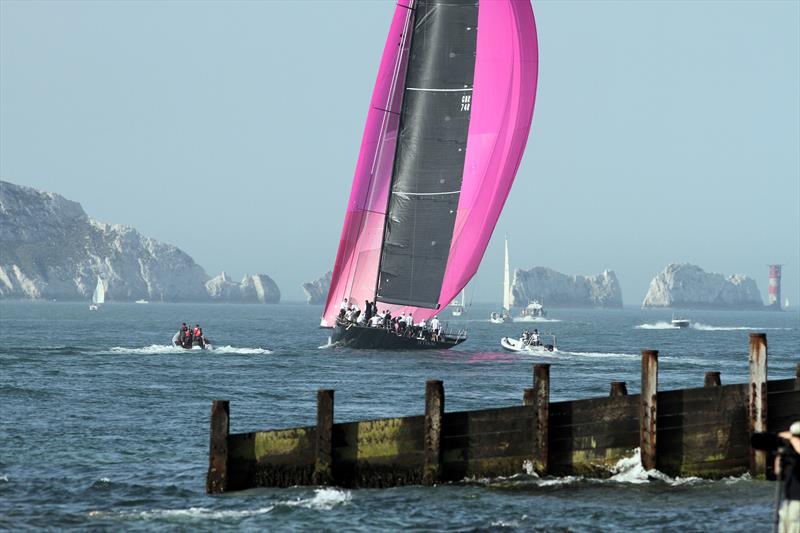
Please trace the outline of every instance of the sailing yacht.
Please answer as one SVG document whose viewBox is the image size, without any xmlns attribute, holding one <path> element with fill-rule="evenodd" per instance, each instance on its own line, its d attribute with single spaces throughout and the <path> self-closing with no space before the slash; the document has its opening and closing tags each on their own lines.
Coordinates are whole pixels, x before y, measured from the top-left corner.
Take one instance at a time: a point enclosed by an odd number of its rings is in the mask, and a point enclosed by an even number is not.
<svg viewBox="0 0 800 533">
<path fill-rule="evenodd" d="M 426 322 L 438 316 L 475 275 L 512 184 L 526 144 L 533 114 L 538 68 L 538 50 L 533 12 L 529 0 L 446 2 L 439 0 L 399 0 L 395 9 L 371 101 L 321 326 L 334 329 L 330 339 L 340 346 L 359 348 L 449 348 L 466 340 L 466 332 L 426 327 Z M 398 327 L 384 312 L 414 323 L 409 327 Z M 357 310 L 352 305 L 370 304 Z M 368 314 L 372 324 L 362 321 Z"/>
<path fill-rule="evenodd" d="M 460 317 L 463 313 L 465 308 L 465 291 L 466 290 L 462 289 L 460 301 L 453 306 L 452 312 L 452 316 L 456 317 Z"/>
<path fill-rule="evenodd" d="M 513 320 L 510 313 L 511 305 L 511 295 L 510 276 L 509 263 L 508 240 L 506 235 L 505 240 L 504 273 L 503 284 L 502 310 L 499 312 L 493 312 L 490 316 L 490 320 L 492 323 L 499 324 L 505 323 L 514 321 Z"/>
<path fill-rule="evenodd" d="M 105 289 L 104 284 L 101 278 L 98 278 L 96 286 L 92 296 L 92 303 L 89 307 L 89 310 L 98 310 L 101 305 L 105 303 Z"/>
</svg>

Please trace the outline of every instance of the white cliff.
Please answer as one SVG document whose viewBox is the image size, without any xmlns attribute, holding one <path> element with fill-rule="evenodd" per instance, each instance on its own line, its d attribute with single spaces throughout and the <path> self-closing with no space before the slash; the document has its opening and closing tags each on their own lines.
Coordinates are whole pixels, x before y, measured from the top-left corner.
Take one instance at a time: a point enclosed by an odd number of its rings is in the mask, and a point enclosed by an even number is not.
<svg viewBox="0 0 800 533">
<path fill-rule="evenodd" d="M 268 276 L 264 274 L 245 275 L 241 282 L 236 282 L 230 279 L 224 271 L 220 275 L 208 280 L 205 285 L 210 298 L 214 301 L 218 301 L 242 303 L 279 303 L 281 295 L 277 284 Z"/>
<path fill-rule="evenodd" d="M 547 307 L 591 307 L 614 308 L 622 307 L 622 294 L 620 285 L 614 272 L 609 270 L 593 276 L 574 276 L 566 275 L 545 267 L 535 267 L 528 270 L 518 269 L 514 271 L 512 287 L 512 306 L 524 306 L 534 300 L 540 301 Z"/>
<path fill-rule="evenodd" d="M 328 293 L 332 278 L 332 271 L 329 271 L 311 282 L 303 283 L 302 287 L 306 294 L 307 304 L 324 304 L 327 299 Z"/>
<path fill-rule="evenodd" d="M 651 282 L 648 292 L 643 301 L 642 307 L 667 307 L 731 309 L 762 308 L 764 302 L 754 279 L 738 274 L 727 276 L 717 273 L 708 273 L 698 266 L 685 263 L 671 263 L 663 271 L 655 276 Z"/>
<path fill-rule="evenodd" d="M 228 301 L 224 289 L 217 288 L 207 289 L 208 275 L 191 257 L 177 247 L 144 236 L 131 227 L 103 223 L 90 219 L 79 204 L 55 194 L 0 181 L 0 298 L 73 300 L 90 298 L 98 278 L 102 278 L 107 288 L 106 300 L 128 301 L 143 299 L 154 301 Z M 266 290 L 262 280 L 260 289 L 252 288 L 252 301 L 269 300 L 280 294 L 276 287 Z"/>
<path fill-rule="evenodd" d="M 243 302 L 264 303 L 279 303 L 281 295 L 280 291 L 276 283 L 268 276 L 264 274 L 256 274 L 252 275 L 245 275 L 241 283 Z"/>
</svg>

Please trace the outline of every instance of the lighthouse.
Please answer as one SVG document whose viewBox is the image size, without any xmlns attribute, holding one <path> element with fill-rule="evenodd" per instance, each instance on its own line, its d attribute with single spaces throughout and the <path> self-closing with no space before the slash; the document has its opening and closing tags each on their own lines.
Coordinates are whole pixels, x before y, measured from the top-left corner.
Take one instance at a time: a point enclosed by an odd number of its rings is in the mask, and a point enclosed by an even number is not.
<svg viewBox="0 0 800 533">
<path fill-rule="evenodd" d="M 781 290 L 781 269 L 782 265 L 778 264 L 774 264 L 772 265 L 768 265 L 769 269 L 768 300 L 767 308 L 780 311 L 782 309 Z"/>
</svg>

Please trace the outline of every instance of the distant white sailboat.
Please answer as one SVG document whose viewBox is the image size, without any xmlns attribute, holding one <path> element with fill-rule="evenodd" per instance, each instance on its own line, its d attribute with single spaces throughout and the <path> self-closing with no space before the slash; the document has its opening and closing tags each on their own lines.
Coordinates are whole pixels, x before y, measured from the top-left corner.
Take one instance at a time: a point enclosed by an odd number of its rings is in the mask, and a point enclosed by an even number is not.
<svg viewBox="0 0 800 533">
<path fill-rule="evenodd" d="M 96 286 L 92 296 L 92 303 L 89 307 L 90 310 L 98 310 L 101 305 L 105 303 L 105 289 L 104 284 L 101 278 L 98 278 Z"/>
<path fill-rule="evenodd" d="M 784 309 L 788 309 L 790 307 L 790 303 L 788 298 L 785 298 L 784 307 Z"/>
<path fill-rule="evenodd" d="M 465 290 L 462 290 L 461 294 L 460 303 L 455 304 L 452 310 L 452 316 L 457 317 L 462 316 L 465 306 Z"/>
<path fill-rule="evenodd" d="M 513 322 L 510 314 L 511 302 L 511 295 L 510 278 L 509 263 L 508 240 L 506 235 L 505 242 L 504 273 L 502 313 L 493 312 L 490 317 L 490 321 L 493 323 L 498 323 Z"/>
</svg>

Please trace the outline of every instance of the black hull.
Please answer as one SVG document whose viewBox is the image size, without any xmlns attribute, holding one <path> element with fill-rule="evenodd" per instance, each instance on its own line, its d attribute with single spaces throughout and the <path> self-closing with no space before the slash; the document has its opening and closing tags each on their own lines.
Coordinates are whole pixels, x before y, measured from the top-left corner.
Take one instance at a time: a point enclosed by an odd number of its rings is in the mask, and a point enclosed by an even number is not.
<svg viewBox="0 0 800 533">
<path fill-rule="evenodd" d="M 431 349 L 449 349 L 463 342 L 467 337 L 448 337 L 438 341 L 402 336 L 383 328 L 358 326 L 354 325 L 337 325 L 334 329 L 331 340 L 339 346 L 358 349 L 420 350 Z"/>
</svg>

